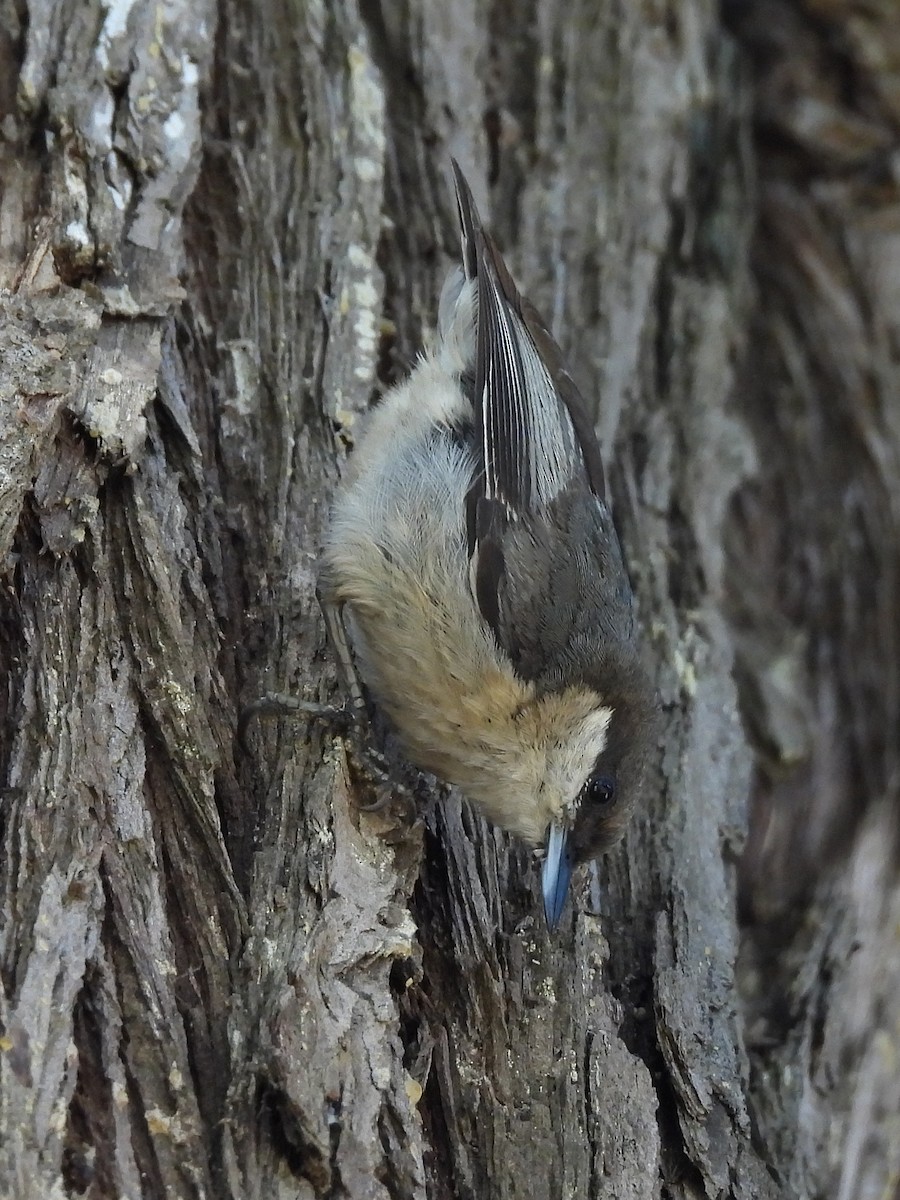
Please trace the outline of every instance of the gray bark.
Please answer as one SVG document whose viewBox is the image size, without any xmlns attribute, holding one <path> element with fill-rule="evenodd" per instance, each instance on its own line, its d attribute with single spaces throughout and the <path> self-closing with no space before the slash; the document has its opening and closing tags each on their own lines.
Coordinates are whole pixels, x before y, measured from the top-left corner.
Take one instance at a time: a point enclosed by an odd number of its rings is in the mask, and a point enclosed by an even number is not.
<svg viewBox="0 0 900 1200">
<path fill-rule="evenodd" d="M 899 245 L 895 173 L 900 37 L 891 5 L 753 0 L 718 13 L 707 1 L 385 4 L 372 0 L 111 6 L 6 0 L 0 36 L 0 500 L 2 713 L 0 751 L 0 1195 L 176 1198 L 861 1197 L 890 1194 L 900 1174 L 896 826 Z M 321 723 L 257 725 L 246 748 L 234 738 L 239 707 L 267 689 L 331 699 L 338 691 L 314 596 L 316 556 L 330 497 L 363 413 L 431 335 L 439 286 L 456 249 L 447 162 L 459 158 L 521 284 L 550 318 L 596 414 L 620 527 L 667 718 L 652 797 L 619 850 L 583 876 L 560 934 L 543 929 L 535 862 L 442 789 L 420 784 L 420 819 L 410 828 L 403 803 L 372 814 L 343 740 Z"/>
</svg>

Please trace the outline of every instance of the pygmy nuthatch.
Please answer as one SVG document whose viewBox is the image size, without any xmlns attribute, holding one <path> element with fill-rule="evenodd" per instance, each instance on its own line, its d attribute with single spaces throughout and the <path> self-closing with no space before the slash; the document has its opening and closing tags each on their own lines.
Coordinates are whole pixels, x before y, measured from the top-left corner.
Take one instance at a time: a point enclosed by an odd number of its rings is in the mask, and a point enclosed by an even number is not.
<svg viewBox="0 0 900 1200">
<path fill-rule="evenodd" d="M 518 291 L 492 239 L 483 229 L 467 182 L 454 162 L 463 265 L 452 270 L 440 295 L 437 348 L 421 357 L 408 379 L 383 397 L 354 453 L 333 510 L 320 580 L 320 595 L 342 615 L 363 679 L 393 724 L 412 763 L 459 787 L 488 819 L 545 852 L 542 889 L 549 926 L 560 919 L 573 866 L 594 857 L 619 839 L 641 789 L 646 762 L 656 737 L 657 704 L 635 642 L 632 593 L 607 501 L 599 447 L 581 398 L 563 363 L 561 351 L 532 305 Z"/>
</svg>

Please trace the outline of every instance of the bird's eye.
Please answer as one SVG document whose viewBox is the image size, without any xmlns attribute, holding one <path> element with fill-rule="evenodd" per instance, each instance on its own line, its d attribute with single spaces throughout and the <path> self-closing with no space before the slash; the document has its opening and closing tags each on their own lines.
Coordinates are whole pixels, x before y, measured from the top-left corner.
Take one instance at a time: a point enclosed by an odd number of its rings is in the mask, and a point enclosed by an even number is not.
<svg viewBox="0 0 900 1200">
<path fill-rule="evenodd" d="M 602 806 L 612 805 L 616 798 L 616 782 L 614 777 L 607 773 L 597 773 L 588 778 L 583 791 L 583 799 L 593 805 Z"/>
</svg>

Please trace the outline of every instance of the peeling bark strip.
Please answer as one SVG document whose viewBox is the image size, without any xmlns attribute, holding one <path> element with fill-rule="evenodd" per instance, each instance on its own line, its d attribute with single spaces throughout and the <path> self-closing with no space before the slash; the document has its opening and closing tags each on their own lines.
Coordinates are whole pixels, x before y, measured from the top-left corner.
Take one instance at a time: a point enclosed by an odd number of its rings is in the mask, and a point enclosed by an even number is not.
<svg viewBox="0 0 900 1200">
<path fill-rule="evenodd" d="M 897 1179 L 896 779 L 896 638 L 897 322 L 894 150 L 900 30 L 890 5 L 771 0 L 724 6 L 729 33 L 706 2 L 378 3 L 6 3 L 0 24 L 0 664 L 0 1197 L 280 1199 L 822 1196 L 886 1195 Z M 447 155 L 459 158 L 520 282 L 548 314 L 597 417 L 628 557 L 670 718 L 655 804 L 636 821 L 623 849 L 582 880 L 577 916 L 555 941 L 538 924 L 535 866 L 454 799 L 435 798 L 412 833 L 394 813 L 364 815 L 340 742 L 322 727 L 258 729 L 250 755 L 233 742 L 236 709 L 267 688 L 334 694 L 313 592 L 323 513 L 358 418 L 428 336 L 453 238 Z M 754 761 L 757 805 L 743 893 L 749 925 L 739 942 L 733 891 Z"/>
</svg>

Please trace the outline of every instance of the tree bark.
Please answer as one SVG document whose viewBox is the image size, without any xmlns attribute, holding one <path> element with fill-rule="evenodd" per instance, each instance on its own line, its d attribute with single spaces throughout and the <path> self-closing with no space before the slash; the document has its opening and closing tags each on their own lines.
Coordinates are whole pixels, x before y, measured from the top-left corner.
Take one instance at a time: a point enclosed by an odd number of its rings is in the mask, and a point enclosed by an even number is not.
<svg viewBox="0 0 900 1200">
<path fill-rule="evenodd" d="M 891 6 L 841 0 L 751 0 L 715 11 L 705 0 L 404 3 L 247 0 L 114 4 L 5 0 L 0 28 L 0 497 L 2 717 L 0 739 L 0 1197 L 245 1198 L 842 1197 L 889 1195 L 900 1177 L 897 929 L 898 339 L 897 130 L 900 123 L 900 32 Z M 561 932 L 545 931 L 533 858 L 430 780 L 418 783 L 419 819 L 401 802 L 367 814 L 367 790 L 340 735 L 320 722 L 258 724 L 241 744 L 236 713 L 264 690 L 339 698 L 313 588 L 324 520 L 361 416 L 432 335 L 439 285 L 456 252 L 448 156 L 458 157 L 522 287 L 548 316 L 595 411 L 622 536 L 667 720 L 650 801 L 617 851 L 580 877 Z"/>
</svg>

